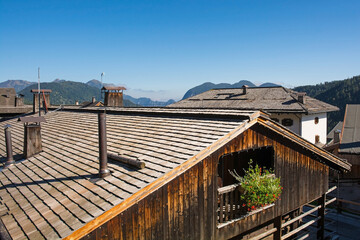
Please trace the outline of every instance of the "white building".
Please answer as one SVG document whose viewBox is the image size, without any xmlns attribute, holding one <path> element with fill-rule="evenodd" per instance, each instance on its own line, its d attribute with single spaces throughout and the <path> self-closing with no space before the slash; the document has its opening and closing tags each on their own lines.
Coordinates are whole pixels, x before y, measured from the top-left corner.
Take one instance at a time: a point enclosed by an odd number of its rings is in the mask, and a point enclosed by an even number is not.
<svg viewBox="0 0 360 240">
<path fill-rule="evenodd" d="M 167 107 L 174 108 L 200 108 L 223 109 L 261 110 L 270 114 L 273 120 L 279 122 L 294 132 L 298 134 L 312 143 L 321 145 L 326 143 L 327 139 L 327 112 L 340 110 L 336 107 L 308 96 L 304 93 L 300 93 L 283 87 L 251 87 L 243 86 L 243 88 L 229 89 L 213 89 L 170 105 Z"/>
</svg>

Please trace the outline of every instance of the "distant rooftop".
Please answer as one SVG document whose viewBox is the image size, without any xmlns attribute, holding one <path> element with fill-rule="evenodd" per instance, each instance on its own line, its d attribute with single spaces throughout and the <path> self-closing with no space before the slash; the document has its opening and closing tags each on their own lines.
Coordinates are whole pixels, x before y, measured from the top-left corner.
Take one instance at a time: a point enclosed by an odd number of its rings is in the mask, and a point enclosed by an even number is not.
<svg viewBox="0 0 360 240">
<path fill-rule="evenodd" d="M 336 107 L 298 92 L 282 87 L 246 87 L 246 93 L 244 93 L 244 88 L 228 89 L 214 89 L 183 100 L 168 106 L 170 108 L 206 108 L 231 109 L 254 110 L 261 110 L 270 112 L 285 113 L 289 112 L 300 113 L 313 113 L 337 111 L 340 110 Z M 304 101 L 300 100 L 302 97 Z"/>
<path fill-rule="evenodd" d="M 360 154 L 360 104 L 347 104 L 345 113 L 344 122 L 341 139 L 339 152 L 342 153 Z"/>
</svg>

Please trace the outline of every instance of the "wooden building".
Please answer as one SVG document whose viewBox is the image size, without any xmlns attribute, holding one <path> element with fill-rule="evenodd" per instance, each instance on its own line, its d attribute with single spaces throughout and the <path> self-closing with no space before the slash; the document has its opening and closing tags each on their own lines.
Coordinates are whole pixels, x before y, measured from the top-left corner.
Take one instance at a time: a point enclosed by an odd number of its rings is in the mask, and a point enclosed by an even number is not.
<svg viewBox="0 0 360 240">
<path fill-rule="evenodd" d="M 339 176 L 335 175 L 332 176 L 333 180 L 340 186 L 339 191 L 339 197 L 344 200 L 341 207 L 354 212 L 360 213 L 360 120 L 360 104 L 347 104 L 343 122 L 338 127 L 338 125 L 330 132 L 333 132 L 333 139 L 328 144 L 325 149 L 337 156 L 348 161 L 352 166 L 351 171 L 346 173 L 339 174 Z"/>
<path fill-rule="evenodd" d="M 107 151 L 134 161 L 145 162 L 145 168 L 139 169 L 131 167 L 127 164 L 109 160 L 108 165 L 111 175 L 99 179 L 98 110 L 65 109 L 45 115 L 46 123 L 41 123 L 42 152 L 27 159 L 21 159 L 23 140 L 23 125 L 15 120 L 10 120 L 0 124 L 11 124 L 14 156 L 18 156 L 17 162 L 0 172 L 0 205 L 1 233 L 3 238 L 24 239 L 181 239 L 233 239 L 254 234 L 273 234 L 276 240 L 286 232 L 284 226 L 292 226 L 298 223 L 296 217 L 304 204 L 320 198 L 322 206 L 314 210 L 319 210 L 319 237 L 323 236 L 323 213 L 330 171 L 350 171 L 350 164 L 310 143 L 269 118 L 260 111 L 175 109 L 132 109 L 106 108 Z M 265 208 L 243 215 L 239 213 L 239 192 L 231 187 L 235 181 L 228 177 L 227 171 L 245 166 L 250 157 L 259 164 L 273 167 L 276 176 L 280 177 L 283 188 L 281 199 Z M 0 140 L 0 152 L 2 160 L 6 161 L 5 144 Z"/>
</svg>

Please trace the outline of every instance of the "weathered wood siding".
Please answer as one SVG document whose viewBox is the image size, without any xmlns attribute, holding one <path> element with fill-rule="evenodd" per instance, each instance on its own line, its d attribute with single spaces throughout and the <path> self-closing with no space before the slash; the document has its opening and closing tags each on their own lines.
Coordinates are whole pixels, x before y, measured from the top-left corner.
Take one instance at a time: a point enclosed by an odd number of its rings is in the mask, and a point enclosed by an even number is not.
<svg viewBox="0 0 360 240">
<path fill-rule="evenodd" d="M 295 209 L 308 202 L 321 196 L 328 189 L 328 167 L 314 160 L 314 156 L 310 152 L 298 147 L 290 141 L 278 135 L 272 134 L 267 130 L 259 125 L 255 125 L 193 167 L 140 201 L 87 235 L 84 239 L 182 239 L 227 239 L 254 228 L 259 225 L 270 221 L 275 217 Z M 224 154 L 251 148 L 263 147 L 264 146 L 273 146 L 275 151 L 275 174 L 281 177 L 281 183 L 284 189 L 280 200 L 272 208 L 235 222 L 221 228 L 217 228 L 217 166 L 219 158 Z"/>
</svg>

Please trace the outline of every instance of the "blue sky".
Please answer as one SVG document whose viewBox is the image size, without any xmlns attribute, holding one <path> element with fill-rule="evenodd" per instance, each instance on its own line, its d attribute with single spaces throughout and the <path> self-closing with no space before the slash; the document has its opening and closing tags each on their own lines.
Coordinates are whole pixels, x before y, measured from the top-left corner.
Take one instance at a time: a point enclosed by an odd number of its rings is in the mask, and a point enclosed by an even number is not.
<svg viewBox="0 0 360 240">
<path fill-rule="evenodd" d="M 40 1 L 0 0 L 0 82 L 10 79 L 37 80 L 37 66 L 41 68 L 41 81 L 51 81 L 57 78 L 76 81 L 86 82 L 92 79 L 100 79 L 101 72 L 105 72 L 105 81 L 127 86 L 135 98 L 141 95 L 148 96 L 154 99 L 181 98 L 187 89 L 205 82 L 218 83 L 222 82 L 233 83 L 245 79 L 256 83 L 269 82 L 281 83 L 286 86 L 295 86 L 343 79 L 360 74 L 360 1 L 341 0 L 307 1 L 235 0 L 207 1 L 128 1 L 52 0 Z"/>
</svg>

